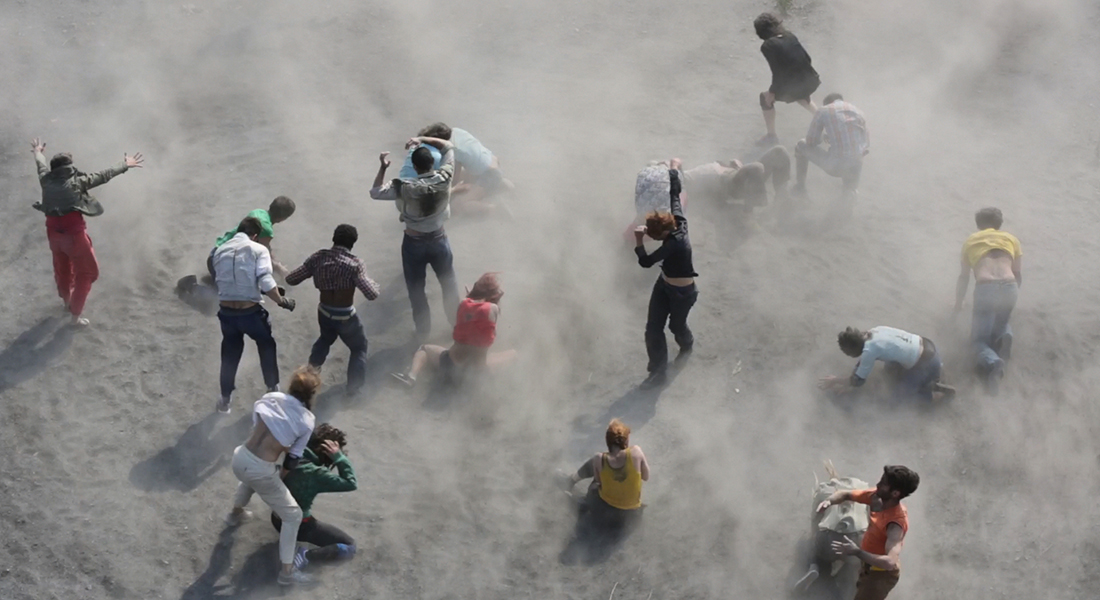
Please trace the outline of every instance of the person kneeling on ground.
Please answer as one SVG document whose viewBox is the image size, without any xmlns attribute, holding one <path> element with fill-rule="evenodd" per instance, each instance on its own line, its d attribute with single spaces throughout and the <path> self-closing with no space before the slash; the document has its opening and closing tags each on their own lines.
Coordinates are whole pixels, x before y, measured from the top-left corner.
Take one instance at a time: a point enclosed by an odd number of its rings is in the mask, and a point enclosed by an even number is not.
<svg viewBox="0 0 1100 600">
<path fill-rule="evenodd" d="M 888 371 L 895 377 L 894 398 L 898 399 L 917 398 L 930 401 L 953 397 L 955 389 L 941 383 L 942 361 L 934 344 L 930 339 L 895 328 L 879 326 L 864 332 L 850 326 L 838 335 L 838 345 L 845 355 L 860 358 L 850 378 L 844 379 L 833 376 L 823 377 L 819 382 L 819 389 L 838 395 L 844 395 L 863 385 L 877 361 L 886 362 Z"/>
<path fill-rule="evenodd" d="M 650 470 L 646 457 L 639 446 L 629 444 L 630 428 L 618 419 L 611 419 L 605 435 L 608 452 L 596 453 L 591 459 L 584 462 L 576 472 L 570 475 L 560 474 L 561 484 L 569 492 L 581 480 L 592 478 L 586 497 L 582 504 L 582 509 L 588 512 L 598 526 L 617 527 L 632 525 L 641 514 L 643 507 L 641 500 L 642 483 L 649 480 Z"/>
<path fill-rule="evenodd" d="M 357 480 L 351 463 L 342 451 L 346 444 L 346 433 L 326 423 L 321 423 L 312 434 L 300 461 L 294 469 L 285 476 L 284 483 L 302 511 L 302 517 L 297 534 L 297 541 L 311 544 L 317 547 L 309 550 L 299 545 L 294 558 L 294 568 L 301 569 L 311 562 L 352 558 L 357 551 L 354 539 L 336 526 L 319 521 L 311 515 L 311 507 L 318 494 L 328 492 L 348 492 L 357 490 Z M 272 511 L 271 520 L 276 530 L 281 531 L 283 523 L 276 513 Z"/>
<path fill-rule="evenodd" d="M 486 273 L 479 279 L 459 306 L 453 334 L 454 343 L 449 349 L 434 345 L 422 345 L 414 355 L 410 369 L 405 373 L 392 373 L 393 377 L 411 387 L 415 384 L 418 376 L 426 365 L 439 369 L 452 384 L 466 372 L 485 367 L 493 367 L 507 362 L 515 358 L 515 349 L 499 353 L 488 353 L 489 349 L 495 340 L 496 326 L 500 311 L 499 302 L 504 294 L 495 273 Z"/>
</svg>

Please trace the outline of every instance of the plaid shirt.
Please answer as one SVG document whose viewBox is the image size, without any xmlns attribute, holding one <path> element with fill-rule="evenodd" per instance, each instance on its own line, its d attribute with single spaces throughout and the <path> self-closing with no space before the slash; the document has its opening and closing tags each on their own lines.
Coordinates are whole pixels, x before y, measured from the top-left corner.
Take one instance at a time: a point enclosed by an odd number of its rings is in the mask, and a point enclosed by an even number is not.
<svg viewBox="0 0 1100 600">
<path fill-rule="evenodd" d="M 826 135 L 826 141 L 830 144 L 829 153 L 845 158 L 861 157 L 869 151 L 870 142 L 868 129 L 862 112 L 852 104 L 844 101 L 837 101 L 820 108 L 815 114 L 806 137 L 806 143 L 810 146 L 818 146 L 822 141 L 822 133 Z"/>
<path fill-rule="evenodd" d="M 379 294 L 379 285 L 368 277 L 362 262 L 347 249 L 339 246 L 335 246 L 331 248 L 319 250 L 307 259 L 304 264 L 287 275 L 285 279 L 289 285 L 298 285 L 312 276 L 316 288 L 323 291 L 341 290 L 358 288 L 368 300 L 375 300 Z"/>
</svg>

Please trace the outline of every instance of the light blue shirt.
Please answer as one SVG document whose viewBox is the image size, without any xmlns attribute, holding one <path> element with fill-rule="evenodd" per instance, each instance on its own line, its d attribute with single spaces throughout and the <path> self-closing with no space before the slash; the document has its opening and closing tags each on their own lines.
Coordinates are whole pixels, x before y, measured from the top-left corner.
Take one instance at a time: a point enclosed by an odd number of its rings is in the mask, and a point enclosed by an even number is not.
<svg viewBox="0 0 1100 600">
<path fill-rule="evenodd" d="M 904 369 L 909 369 L 916 365 L 920 358 L 922 350 L 922 340 L 921 336 L 891 327 L 879 326 L 868 330 L 872 337 L 866 341 L 858 364 L 854 372 L 855 376 L 862 380 L 866 380 L 873 368 L 876 361 L 899 363 Z"/>
<path fill-rule="evenodd" d="M 480 176 L 491 168 L 493 154 L 476 138 L 467 131 L 459 128 L 452 128 L 451 141 L 455 147 L 455 161 L 473 177 Z"/>
<path fill-rule="evenodd" d="M 407 150 L 405 160 L 399 172 L 398 178 L 403 179 L 414 179 L 418 178 L 418 174 L 415 169 L 412 162 L 412 154 L 419 145 Z M 427 147 L 432 154 L 434 160 L 433 171 L 441 168 L 442 154 L 437 148 L 428 144 L 421 144 L 421 146 Z"/>
</svg>

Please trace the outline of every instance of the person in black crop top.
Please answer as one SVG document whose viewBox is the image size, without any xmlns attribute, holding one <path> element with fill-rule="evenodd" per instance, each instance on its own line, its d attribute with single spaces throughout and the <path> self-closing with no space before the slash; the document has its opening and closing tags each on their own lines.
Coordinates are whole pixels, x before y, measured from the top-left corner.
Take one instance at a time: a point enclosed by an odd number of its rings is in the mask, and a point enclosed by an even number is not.
<svg viewBox="0 0 1100 600">
<path fill-rule="evenodd" d="M 642 384 L 642 388 L 653 388 L 664 384 L 667 378 L 668 350 L 664 330 L 666 322 L 680 348 L 679 361 L 690 355 L 694 341 L 693 335 L 687 324 L 687 316 L 699 295 L 693 279 L 698 275 L 693 268 L 687 220 L 683 212 L 680 197 L 681 192 L 680 159 L 671 159 L 670 164 L 670 212 L 654 211 L 646 215 L 646 224 L 635 230 L 636 245 L 635 250 L 640 265 L 646 269 L 661 261 L 662 274 L 655 283 L 650 299 L 645 339 L 649 361 L 647 369 L 650 375 Z M 651 254 L 646 252 L 643 241 L 645 235 L 662 242 L 662 246 Z"/>
<path fill-rule="evenodd" d="M 764 41 L 760 48 L 772 71 L 772 80 L 769 90 L 760 93 L 760 104 L 768 133 L 758 141 L 758 145 L 768 147 L 778 143 L 775 126 L 775 102 L 796 102 L 813 114 L 818 110 L 810 98 L 820 85 L 820 78 L 813 66 L 809 55 L 795 36 L 782 25 L 782 19 L 771 13 L 763 13 L 754 20 L 754 27 L 758 36 Z"/>
</svg>

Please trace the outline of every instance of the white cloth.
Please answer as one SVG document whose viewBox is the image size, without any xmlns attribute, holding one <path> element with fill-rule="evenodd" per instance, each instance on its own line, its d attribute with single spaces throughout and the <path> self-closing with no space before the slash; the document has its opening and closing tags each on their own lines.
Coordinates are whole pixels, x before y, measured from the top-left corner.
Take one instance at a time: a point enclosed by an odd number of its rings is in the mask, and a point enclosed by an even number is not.
<svg viewBox="0 0 1100 600">
<path fill-rule="evenodd" d="M 277 285 L 272 274 L 272 264 L 270 253 L 266 247 L 249 239 L 246 233 L 238 233 L 215 250 L 213 258 L 216 283 L 220 301 L 242 301 L 261 302 L 262 294 L 274 289 Z"/>
<path fill-rule="evenodd" d="M 916 365 L 920 358 L 922 350 L 922 340 L 921 336 L 891 327 L 879 326 L 870 329 L 871 338 L 866 341 L 858 364 L 855 370 L 855 375 L 861 379 L 866 380 L 873 368 L 876 361 L 893 362 L 900 364 L 904 369 L 909 369 Z"/>
<path fill-rule="evenodd" d="M 301 457 L 314 429 L 315 415 L 293 396 L 280 392 L 269 392 L 254 403 L 253 424 L 261 420 L 280 444 L 289 449 L 287 453 L 293 457 Z"/>
</svg>

